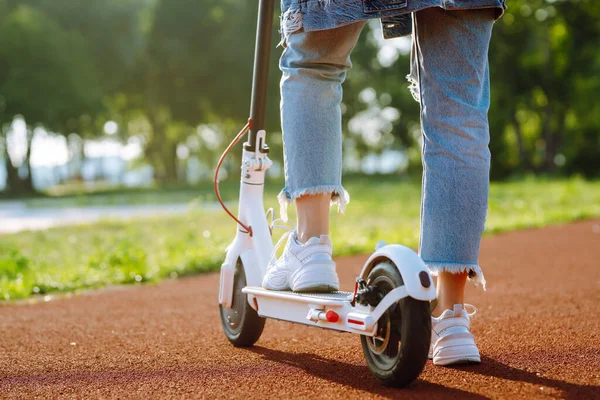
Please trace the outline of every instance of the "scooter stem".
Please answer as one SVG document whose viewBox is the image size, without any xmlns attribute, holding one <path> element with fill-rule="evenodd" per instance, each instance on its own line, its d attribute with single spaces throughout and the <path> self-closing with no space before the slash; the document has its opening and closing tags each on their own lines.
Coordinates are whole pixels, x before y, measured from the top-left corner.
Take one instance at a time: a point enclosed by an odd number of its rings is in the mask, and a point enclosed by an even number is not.
<svg viewBox="0 0 600 400">
<path fill-rule="evenodd" d="M 269 149 L 266 144 L 265 120 L 269 61 L 275 0 L 260 0 L 258 17 L 250 115 L 248 124 L 238 135 L 222 155 L 215 173 L 215 191 L 223 207 L 241 227 L 237 229 L 235 239 L 228 247 L 225 261 L 221 267 L 219 303 L 226 307 L 232 307 L 233 300 L 236 265 L 241 261 L 244 268 L 247 286 L 260 286 L 268 264 L 273 248 L 271 233 L 264 209 L 263 199 L 265 174 L 272 164 L 268 156 Z M 243 146 L 241 179 L 238 217 L 233 216 L 220 199 L 218 188 L 218 169 L 226 155 L 246 131 L 249 130 L 248 140 Z"/>
<path fill-rule="evenodd" d="M 263 152 L 263 145 L 256 150 L 257 136 L 258 131 L 265 129 L 265 122 L 267 91 L 269 68 L 269 64 L 275 0 L 260 0 L 259 5 L 256 40 L 255 51 L 253 75 L 252 91 L 250 115 L 250 133 L 247 141 L 244 145 L 244 150 L 251 152 L 258 151 Z"/>
</svg>

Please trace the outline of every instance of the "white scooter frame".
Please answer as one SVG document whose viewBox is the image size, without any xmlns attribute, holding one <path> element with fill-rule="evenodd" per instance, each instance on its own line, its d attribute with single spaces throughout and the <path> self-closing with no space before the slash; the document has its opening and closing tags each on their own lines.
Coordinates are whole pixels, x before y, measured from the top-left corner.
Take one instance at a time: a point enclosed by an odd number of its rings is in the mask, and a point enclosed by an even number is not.
<svg viewBox="0 0 600 400">
<path fill-rule="evenodd" d="M 382 245 L 370 256 L 357 279 L 354 292 L 318 293 L 295 293 L 287 291 L 270 291 L 260 287 L 273 250 L 272 229 L 267 218 L 272 217 L 273 210 L 264 211 L 263 197 L 265 173 L 273 165 L 267 154 L 257 151 L 252 152 L 243 150 L 238 220 L 251 229 L 238 228 L 233 242 L 228 246 L 225 261 L 221 266 L 219 301 L 222 308 L 233 308 L 235 295 L 242 296 L 260 317 L 278 319 L 322 328 L 359 334 L 363 336 L 363 347 L 370 368 L 377 378 L 386 385 L 403 386 L 417 377 L 428 354 L 423 354 L 423 360 L 409 362 L 417 365 L 418 373 L 405 372 L 406 366 L 400 371 L 392 371 L 387 374 L 381 373 L 381 367 L 390 363 L 387 359 L 378 363 L 368 358 L 367 352 L 380 357 L 386 351 L 390 338 L 391 318 L 384 317 L 391 307 L 408 297 L 425 304 L 426 321 L 422 318 L 422 324 L 427 325 L 430 333 L 429 302 L 436 297 L 433 281 L 423 261 L 413 250 L 401 245 Z M 368 300 L 369 285 L 373 279 L 371 273 L 375 266 L 385 266 L 390 276 L 390 269 L 397 270 L 403 284 L 388 285 L 385 295 L 375 300 Z M 235 292 L 236 268 L 241 262 L 247 285 L 240 291 L 247 296 Z M 265 145 L 265 130 L 257 132 L 257 141 L 253 147 L 258 149 Z M 232 322 L 222 313 L 223 325 Z M 429 333 L 425 333 L 425 344 L 428 351 Z M 243 346 L 254 343 L 236 343 L 230 338 L 232 343 Z"/>
<path fill-rule="evenodd" d="M 398 269 L 405 284 L 390 292 L 375 308 L 358 304 L 352 305 L 354 293 L 320 294 L 302 294 L 287 292 L 268 291 L 260 287 L 273 249 L 271 230 L 267 218 L 268 214 L 272 214 L 272 209 L 265 214 L 263 202 L 265 172 L 273 165 L 267 154 L 256 152 L 250 152 L 243 150 L 242 173 L 239 204 L 239 219 L 252 228 L 252 238 L 246 230 L 238 228 L 234 241 L 227 248 L 226 258 L 221 268 L 219 303 L 226 307 L 231 307 L 233 295 L 235 266 L 241 258 L 248 286 L 242 291 L 248 295 L 248 303 L 261 316 L 337 330 L 358 333 L 362 335 L 373 336 L 377 322 L 390 305 L 407 296 L 423 301 L 435 300 L 435 289 L 428 271 L 423 261 L 413 250 L 401 245 L 386 245 L 381 247 L 368 259 L 361 272 L 360 278 L 366 280 L 374 264 L 388 261 Z M 335 322 L 327 320 L 325 315 L 328 310 L 334 310 L 339 317 Z M 265 130 L 258 131 L 257 140 L 265 144 Z"/>
<path fill-rule="evenodd" d="M 269 59 L 275 0 L 259 0 L 259 9 L 250 116 L 248 123 L 223 153 L 215 173 L 215 191 L 222 206 L 238 225 L 235 240 L 228 246 L 225 260 L 221 268 L 219 295 L 221 323 L 228 339 L 235 347 L 252 346 L 262 334 L 266 317 L 322 328 L 360 334 L 363 351 L 369 368 L 373 374 L 382 384 L 392 386 L 405 386 L 418 377 L 427 359 L 431 334 L 430 302 L 436 297 L 433 281 L 423 261 L 412 249 L 399 245 L 385 245 L 377 248 L 364 265 L 352 292 L 318 293 L 298 293 L 266 290 L 261 287 L 273 249 L 272 233 L 273 225 L 273 209 L 265 213 L 263 201 L 265 173 L 272 165 L 266 144 L 265 122 Z M 225 156 L 246 132 L 250 132 L 243 151 L 238 217 L 234 216 L 221 200 L 218 188 L 218 172 Z"/>
</svg>

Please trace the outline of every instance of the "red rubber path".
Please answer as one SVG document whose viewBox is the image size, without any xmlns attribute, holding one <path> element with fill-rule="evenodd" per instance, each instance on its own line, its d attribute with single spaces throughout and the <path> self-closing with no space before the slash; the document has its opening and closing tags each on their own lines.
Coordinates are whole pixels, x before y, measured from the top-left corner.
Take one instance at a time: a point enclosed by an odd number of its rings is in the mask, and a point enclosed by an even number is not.
<svg viewBox="0 0 600 400">
<path fill-rule="evenodd" d="M 263 336 L 254 348 L 237 350 L 228 344 L 221 330 L 217 306 L 218 274 L 213 274 L 167 282 L 159 285 L 121 288 L 31 304 L 5 304 L 0 307 L 0 398 L 309 398 L 455 398 L 464 399 L 487 398 L 600 398 L 600 219 L 536 230 L 528 230 L 485 237 L 482 247 L 481 260 L 488 283 L 487 293 L 470 286 L 466 300 L 480 309 L 471 325 L 482 354 L 482 365 L 455 368 L 435 367 L 429 360 L 419 380 L 404 390 L 382 388 L 374 381 L 365 365 L 358 336 L 327 331 L 268 320 Z M 366 257 L 359 256 L 337 259 L 343 288 L 349 290 Z"/>
</svg>

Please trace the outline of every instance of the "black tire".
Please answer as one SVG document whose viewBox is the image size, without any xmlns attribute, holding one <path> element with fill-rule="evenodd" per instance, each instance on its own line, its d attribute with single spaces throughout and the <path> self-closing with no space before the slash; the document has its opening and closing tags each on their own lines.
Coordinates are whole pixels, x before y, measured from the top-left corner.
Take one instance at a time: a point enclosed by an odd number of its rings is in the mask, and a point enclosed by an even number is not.
<svg viewBox="0 0 600 400">
<path fill-rule="evenodd" d="M 384 386 L 403 387 L 414 381 L 422 371 L 427 360 L 431 337 L 431 318 L 429 302 L 417 300 L 411 297 L 405 297 L 389 309 L 380 319 L 378 325 L 378 331 L 381 336 L 388 339 L 380 340 L 366 336 L 361 336 L 362 347 L 369 369 L 378 381 Z M 377 286 L 383 295 L 395 288 L 404 284 L 401 276 L 397 268 L 391 261 L 387 260 L 375 266 L 368 275 L 369 285 Z"/>
<path fill-rule="evenodd" d="M 221 322 L 223 329 L 228 340 L 236 347 L 245 347 L 252 346 L 260 337 L 263 331 L 266 320 L 258 316 L 257 312 L 250 306 L 247 300 L 247 295 L 241 291 L 246 285 L 246 280 L 244 268 L 240 258 L 238 260 L 234 275 L 234 286 L 232 306 L 230 309 L 219 304 Z"/>
</svg>

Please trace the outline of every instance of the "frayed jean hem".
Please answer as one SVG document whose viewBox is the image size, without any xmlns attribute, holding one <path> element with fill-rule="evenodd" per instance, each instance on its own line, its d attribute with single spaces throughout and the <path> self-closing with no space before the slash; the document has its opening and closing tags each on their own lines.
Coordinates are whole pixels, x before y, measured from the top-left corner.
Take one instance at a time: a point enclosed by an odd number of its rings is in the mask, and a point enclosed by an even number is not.
<svg viewBox="0 0 600 400">
<path fill-rule="evenodd" d="M 420 103 L 420 94 L 418 81 L 413 72 L 411 70 L 411 74 L 407 75 L 406 78 L 409 83 L 409 84 L 408 88 L 412 96 L 416 102 Z"/>
<path fill-rule="evenodd" d="M 339 213 L 344 213 L 347 205 L 350 201 L 350 197 L 347 191 L 340 185 L 319 185 L 299 189 L 291 192 L 286 188 L 283 189 L 278 196 L 278 200 L 280 204 L 280 218 L 284 221 L 288 221 L 288 215 L 287 211 L 289 204 L 301 196 L 331 193 L 332 194 L 331 201 L 331 206 L 337 204 Z"/>
<path fill-rule="evenodd" d="M 436 262 L 423 260 L 433 276 L 437 276 L 441 270 L 455 274 L 468 272 L 469 280 L 477 286 L 481 285 L 485 291 L 486 289 L 486 281 L 482 271 L 478 264 L 461 263 L 451 262 Z"/>
</svg>

